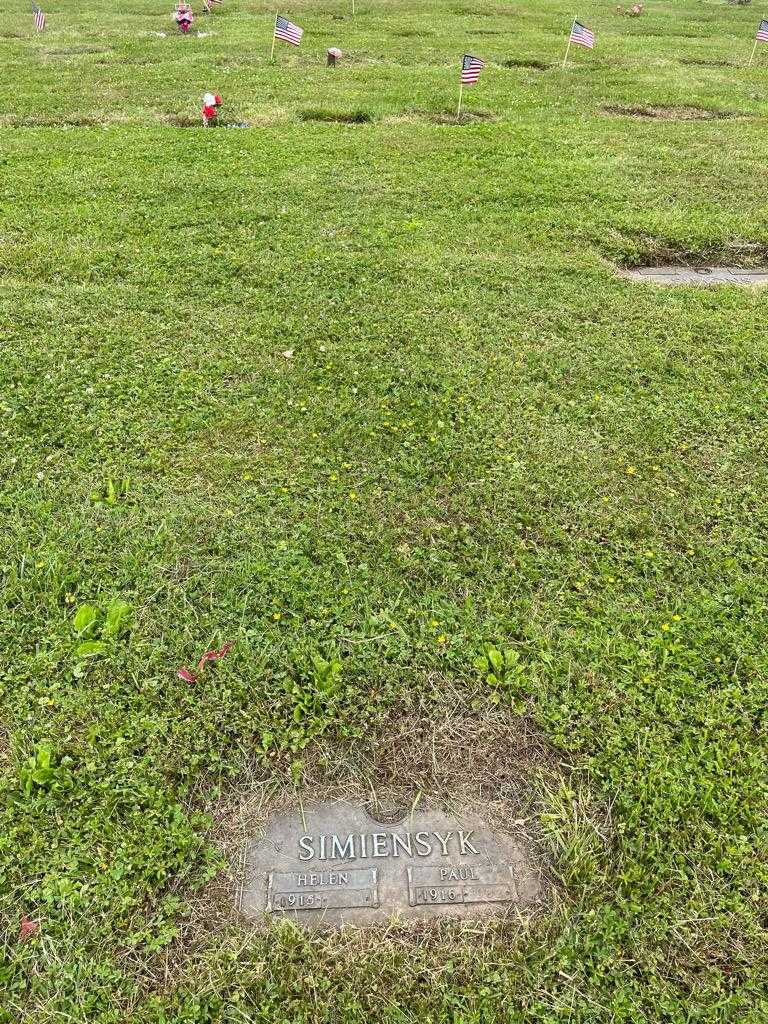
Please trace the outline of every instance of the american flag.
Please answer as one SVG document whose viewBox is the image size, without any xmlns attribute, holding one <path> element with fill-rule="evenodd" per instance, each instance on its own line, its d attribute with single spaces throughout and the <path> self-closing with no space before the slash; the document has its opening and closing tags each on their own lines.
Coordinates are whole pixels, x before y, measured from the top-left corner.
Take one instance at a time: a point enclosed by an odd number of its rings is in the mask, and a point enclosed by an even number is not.
<svg viewBox="0 0 768 1024">
<path fill-rule="evenodd" d="M 571 31 L 570 38 L 570 42 L 576 44 L 584 46 L 591 49 L 594 48 L 594 33 L 589 29 L 578 21 L 574 21 Z"/>
<path fill-rule="evenodd" d="M 472 85 L 476 83 L 479 78 L 481 70 L 485 67 L 484 61 L 471 55 L 465 54 L 463 57 L 461 71 L 461 85 Z"/>
<path fill-rule="evenodd" d="M 304 30 L 283 17 L 278 15 L 276 19 L 274 33 L 275 38 L 282 40 L 296 46 L 300 44 Z"/>
<path fill-rule="evenodd" d="M 46 19 L 44 12 L 41 9 L 33 0 L 32 5 L 32 10 L 35 26 L 38 32 L 43 31 L 45 27 Z"/>
<path fill-rule="evenodd" d="M 205 12 L 206 13 L 210 13 L 212 0 L 203 0 L 203 8 Z"/>
<path fill-rule="evenodd" d="M 768 20 L 762 20 L 758 28 L 756 38 L 759 41 L 764 42 L 768 42 Z"/>
</svg>

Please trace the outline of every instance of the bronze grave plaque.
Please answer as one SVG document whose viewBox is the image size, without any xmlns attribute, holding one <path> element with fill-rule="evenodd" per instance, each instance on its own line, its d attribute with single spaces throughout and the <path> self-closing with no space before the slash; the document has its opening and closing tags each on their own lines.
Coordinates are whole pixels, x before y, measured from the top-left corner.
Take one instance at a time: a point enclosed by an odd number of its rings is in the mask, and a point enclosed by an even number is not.
<svg viewBox="0 0 768 1024">
<path fill-rule="evenodd" d="M 386 923 L 393 919 L 429 920 L 438 917 L 478 918 L 535 905 L 540 892 L 540 878 L 524 845 L 509 835 L 493 830 L 477 814 L 450 814 L 442 810 L 420 808 L 394 822 L 375 821 L 363 806 L 339 801 L 315 804 L 302 810 L 272 815 L 262 834 L 248 841 L 244 851 L 240 909 L 250 919 L 263 920 L 289 915 L 298 923 L 314 927 Z"/>
</svg>

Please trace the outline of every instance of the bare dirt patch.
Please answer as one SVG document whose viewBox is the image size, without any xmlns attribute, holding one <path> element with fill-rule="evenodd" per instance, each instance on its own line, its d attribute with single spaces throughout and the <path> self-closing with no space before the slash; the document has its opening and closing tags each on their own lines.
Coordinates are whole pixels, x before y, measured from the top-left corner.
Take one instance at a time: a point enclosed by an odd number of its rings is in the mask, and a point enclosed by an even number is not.
<svg viewBox="0 0 768 1024">
<path fill-rule="evenodd" d="M 689 105 L 636 105 L 610 104 L 601 108 L 604 113 L 611 115 L 648 119 L 677 120 L 717 120 L 735 118 L 741 116 L 737 113 L 720 111 Z"/>
</svg>

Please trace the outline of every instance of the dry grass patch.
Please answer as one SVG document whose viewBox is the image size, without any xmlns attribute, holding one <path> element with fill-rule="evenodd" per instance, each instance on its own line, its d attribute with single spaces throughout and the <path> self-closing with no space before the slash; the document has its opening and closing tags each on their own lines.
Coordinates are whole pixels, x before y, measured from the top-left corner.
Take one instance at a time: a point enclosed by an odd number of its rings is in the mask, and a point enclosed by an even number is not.
<svg viewBox="0 0 768 1024">
<path fill-rule="evenodd" d="M 421 37 L 434 35 L 434 33 L 428 30 L 406 28 L 408 29 L 394 30 L 391 35 L 403 38 Z"/>
<path fill-rule="evenodd" d="M 582 884 L 585 874 L 602 871 L 612 832 L 608 808 L 593 801 L 575 765 L 547 742 L 531 722 L 501 709 L 485 710 L 482 717 L 468 712 L 460 696 L 438 716 L 432 708 L 405 718 L 394 713 L 375 734 L 337 744 L 322 743 L 308 749 L 298 767 L 287 755 L 268 764 L 256 763 L 222 795 L 210 801 L 202 784 L 189 802 L 212 819 L 209 839 L 223 854 L 223 868 L 204 889 L 191 895 L 178 891 L 188 909 L 176 940 L 150 959 L 126 949 L 123 954 L 142 992 L 171 990 L 214 951 L 232 944 L 243 950 L 265 939 L 264 925 L 247 921 L 236 909 L 245 843 L 261 833 L 271 816 L 330 799 L 364 805 L 374 821 L 398 823 L 414 806 L 481 815 L 493 831 L 511 836 L 524 848 L 541 878 L 541 894 L 536 906 L 527 910 L 514 909 L 486 920 L 407 921 L 367 928 L 307 932 L 301 940 L 312 944 L 324 961 L 343 955 L 386 957 L 396 949 L 412 960 L 427 955 L 436 965 L 478 950 L 513 950 L 531 930 L 552 928 L 568 901 L 568 884 Z M 296 926 L 281 919 L 269 927 L 275 941 Z"/>
<path fill-rule="evenodd" d="M 113 47 L 99 47 L 84 45 L 81 45 L 57 50 L 49 50 L 44 52 L 43 56 L 52 59 L 65 59 L 69 57 L 87 55 L 100 55 L 113 52 Z"/>
<path fill-rule="evenodd" d="M 130 124 L 130 119 L 126 117 L 113 116 L 83 115 L 74 116 L 70 114 L 61 115 L 52 115 L 8 116 L 0 118 L 0 126 L 7 128 L 71 128 L 106 127 L 116 124 Z"/>
<path fill-rule="evenodd" d="M 734 112 L 718 111 L 692 105 L 640 105 L 606 104 L 601 109 L 605 114 L 647 119 L 678 120 L 715 120 L 736 118 L 742 116 Z"/>
<path fill-rule="evenodd" d="M 499 120 L 495 114 L 486 110 L 464 110 L 457 119 L 456 108 L 437 111 L 427 111 L 418 109 L 407 111 L 397 114 L 388 116 L 385 120 L 390 123 L 410 123 L 423 122 L 446 126 L 463 126 L 485 122 Z"/>
<path fill-rule="evenodd" d="M 336 745 L 320 744 L 306 752 L 299 769 L 286 760 L 267 766 L 259 763 L 224 796 L 207 805 L 202 791 L 195 804 L 202 804 L 214 823 L 210 838 L 222 852 L 227 866 L 194 901 L 186 932 L 186 942 L 241 920 L 235 908 L 246 841 L 260 834 L 271 816 L 320 802 L 341 800 L 365 806 L 372 819 L 386 823 L 399 822 L 416 806 L 479 815 L 493 831 L 512 836 L 527 852 L 542 876 L 542 903 L 551 903 L 558 879 L 565 873 L 550 863 L 549 851 L 570 847 L 562 794 L 570 787 L 571 765 L 546 742 L 530 722 L 503 711 L 475 716 L 460 707 L 439 717 L 399 718 L 393 715 L 375 735 Z M 588 822 L 590 836 L 601 835 L 600 846 L 606 845 L 610 831 L 605 810 L 593 805 L 584 788 L 579 786 L 578 834 Z M 541 821 L 549 814 L 548 822 L 559 822 L 553 831 Z"/>
<path fill-rule="evenodd" d="M 691 269 L 718 265 L 748 269 L 756 269 L 768 265 L 768 244 L 741 239 L 735 239 L 725 242 L 719 241 L 715 244 L 701 246 L 696 249 L 686 247 L 676 240 L 625 229 L 616 233 L 608 241 L 609 250 L 606 254 L 617 266 L 620 271 L 631 270 L 642 267 L 654 267 L 665 266 Z"/>
</svg>

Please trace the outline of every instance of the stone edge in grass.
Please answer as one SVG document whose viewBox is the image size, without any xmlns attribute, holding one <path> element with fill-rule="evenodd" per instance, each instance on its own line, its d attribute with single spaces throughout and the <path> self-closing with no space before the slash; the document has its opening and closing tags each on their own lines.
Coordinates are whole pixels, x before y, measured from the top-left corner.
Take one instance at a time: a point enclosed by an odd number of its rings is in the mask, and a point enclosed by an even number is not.
<svg viewBox="0 0 768 1024">
<path fill-rule="evenodd" d="M 619 268 L 618 272 L 620 277 L 636 283 L 651 283 L 671 287 L 690 286 L 696 287 L 726 285 L 744 287 L 754 287 L 768 285 L 768 267 L 746 269 L 737 267 L 660 265 L 628 268 Z"/>
</svg>

